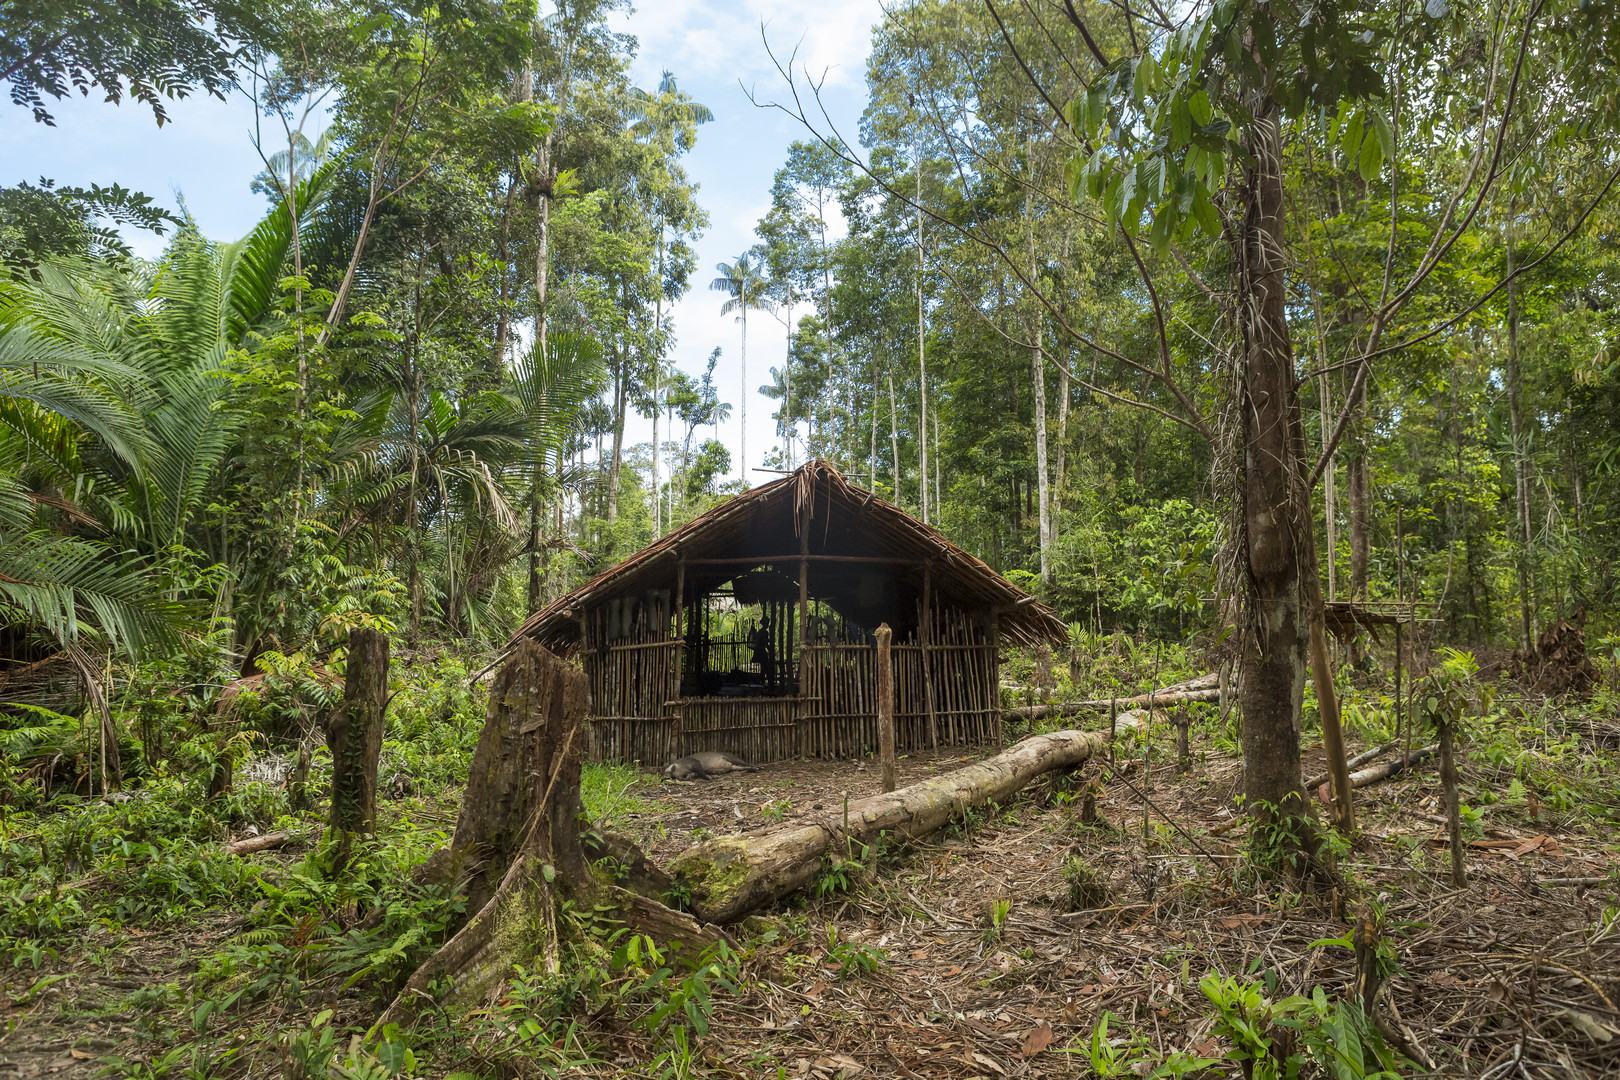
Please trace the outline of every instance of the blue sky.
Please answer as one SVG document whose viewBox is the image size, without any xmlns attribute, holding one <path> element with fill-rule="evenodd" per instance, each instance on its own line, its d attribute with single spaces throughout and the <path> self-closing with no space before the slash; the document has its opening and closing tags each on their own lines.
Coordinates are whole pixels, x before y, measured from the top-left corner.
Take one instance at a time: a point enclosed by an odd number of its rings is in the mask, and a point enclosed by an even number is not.
<svg viewBox="0 0 1620 1080">
<path fill-rule="evenodd" d="M 656 0 L 641 10 L 615 17 L 614 28 L 637 36 L 640 45 L 631 75 L 637 84 L 653 90 L 664 68 L 674 71 L 682 88 L 715 111 L 716 120 L 703 128 L 686 166 L 711 217 L 711 227 L 696 245 L 698 267 L 693 289 L 671 312 L 677 340 L 671 358 L 688 371 L 699 372 L 716 344 L 725 349 L 719 376 L 724 397 L 735 404 L 739 400 L 739 332 L 732 319 L 718 315 L 723 297 L 706 289 L 716 262 L 732 260 L 754 242 L 753 225 L 768 208 L 770 182 L 792 140 L 806 136 L 797 122 L 777 111 L 755 108 L 742 89 L 750 86 L 762 102 L 785 97 L 786 86 L 768 57 L 760 26 L 780 57 L 798 49 L 798 62 L 820 79 L 825 74 L 824 103 L 842 130 L 852 134 L 865 100 L 864 79 L 871 27 L 882 15 L 880 0 L 822 0 L 812 5 L 784 0 L 726 3 L 721 0 Z M 122 107 L 77 98 L 52 104 L 56 127 L 36 124 L 26 109 L 0 103 L 0 144 L 6 148 L 0 184 L 45 178 L 76 185 L 122 183 L 174 209 L 181 195 L 207 237 L 231 241 L 247 233 L 266 208 L 248 184 L 262 166 L 249 138 L 255 117 L 248 102 L 239 96 L 224 102 L 204 97 L 171 104 L 171 123 L 158 130 L 148 110 L 126 102 Z M 752 465 L 774 444 L 770 400 L 757 394 L 770 365 L 782 362 L 786 327 L 767 315 L 750 319 L 748 387 L 748 449 Z M 141 233 L 130 237 L 139 254 L 156 255 L 162 242 Z M 737 452 L 740 430 L 736 409 L 721 436 Z M 631 441 L 648 439 L 651 425 L 641 421 L 630 432 Z"/>
</svg>

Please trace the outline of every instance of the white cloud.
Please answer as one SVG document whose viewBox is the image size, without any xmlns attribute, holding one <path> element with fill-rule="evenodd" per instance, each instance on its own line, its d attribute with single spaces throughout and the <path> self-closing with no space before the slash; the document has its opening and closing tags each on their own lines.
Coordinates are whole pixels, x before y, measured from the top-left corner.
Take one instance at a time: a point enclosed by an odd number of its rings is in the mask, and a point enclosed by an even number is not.
<svg viewBox="0 0 1620 1080">
<path fill-rule="evenodd" d="M 637 6 L 633 14 L 617 16 L 614 27 L 635 34 L 641 47 L 633 72 L 639 82 L 652 84 L 665 67 L 684 75 L 775 84 L 779 77 L 765 44 L 784 62 L 797 50 L 797 65 L 818 80 L 825 74 L 828 87 L 859 86 L 863 82 L 871 27 L 883 16 L 879 0 L 826 0 L 813 4 L 787 0 L 754 0 L 748 3 L 726 3 L 721 0 L 666 0 Z"/>
</svg>

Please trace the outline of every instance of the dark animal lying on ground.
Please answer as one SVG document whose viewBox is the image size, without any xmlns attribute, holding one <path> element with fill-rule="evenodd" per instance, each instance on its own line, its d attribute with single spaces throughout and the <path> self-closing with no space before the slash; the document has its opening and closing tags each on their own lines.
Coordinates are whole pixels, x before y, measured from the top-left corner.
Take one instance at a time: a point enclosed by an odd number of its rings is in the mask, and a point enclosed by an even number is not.
<svg viewBox="0 0 1620 1080">
<path fill-rule="evenodd" d="M 708 779 L 713 776 L 735 771 L 755 771 L 756 767 L 736 755 L 725 752 L 707 751 L 682 758 L 668 765 L 663 772 L 665 779 L 680 780 Z"/>
</svg>

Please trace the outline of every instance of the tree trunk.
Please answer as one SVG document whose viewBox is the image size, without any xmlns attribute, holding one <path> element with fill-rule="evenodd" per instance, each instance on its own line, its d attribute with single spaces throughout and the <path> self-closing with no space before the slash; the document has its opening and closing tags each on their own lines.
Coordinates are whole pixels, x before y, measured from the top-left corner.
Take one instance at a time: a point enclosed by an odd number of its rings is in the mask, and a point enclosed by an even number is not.
<svg viewBox="0 0 1620 1080">
<path fill-rule="evenodd" d="M 1366 410 L 1366 386 L 1364 382 L 1361 391 L 1345 406 L 1359 418 L 1352 422 L 1352 448 L 1347 470 L 1349 483 L 1351 569 L 1350 596 L 1353 602 L 1367 599 L 1370 549 L 1370 469 L 1365 441 L 1359 430 L 1362 424 L 1360 416 Z M 1364 659 L 1360 632 L 1351 637 L 1349 649 L 1350 662 L 1353 667 L 1359 667 Z"/>
<path fill-rule="evenodd" d="M 1522 379 L 1518 343 L 1519 312 L 1516 283 L 1511 276 L 1514 272 L 1514 249 L 1510 232 L 1507 251 L 1508 297 L 1508 382 L 1515 491 L 1516 522 L 1518 535 L 1516 566 L 1520 597 L 1520 648 L 1527 656 L 1534 645 L 1534 601 L 1530 559 L 1532 537 L 1529 498 L 1529 475 L 1522 416 Z"/>
<path fill-rule="evenodd" d="M 1244 142 L 1252 162 L 1246 169 L 1245 211 L 1238 231 L 1240 279 L 1237 300 L 1242 351 L 1241 404 L 1243 451 L 1242 519 L 1248 631 L 1242 656 L 1239 697 L 1243 710 L 1244 791 L 1247 808 L 1260 824 L 1278 827 L 1251 831 L 1278 841 L 1269 851 L 1285 858 L 1317 849 L 1316 829 L 1301 788 L 1300 739 L 1311 613 L 1308 604 L 1317 571 L 1302 430 L 1287 316 L 1286 252 L 1278 106 L 1268 87 L 1260 96 Z"/>
<path fill-rule="evenodd" d="M 626 840 L 591 828 L 580 801 L 581 726 L 590 698 L 585 673 L 524 638 L 492 685 L 486 722 L 472 760 L 468 784 L 452 842 L 423 868 L 423 877 L 464 874 L 469 867 L 467 923 L 413 975 L 380 1022 L 409 1022 L 426 999 L 454 1012 L 483 1006 L 500 993 L 516 965 L 539 965 L 552 974 L 561 968 L 561 948 L 568 929 L 558 921 L 558 905 L 564 901 L 652 936 L 660 945 L 675 944 L 696 950 L 726 940 L 723 934 L 648 897 L 665 892 L 673 881 Z M 628 888 L 606 882 L 589 863 L 611 857 Z M 429 995 L 436 983 L 450 987 L 443 995 Z"/>
<path fill-rule="evenodd" d="M 615 375 L 611 461 L 606 479 L 606 520 L 611 523 L 617 520 L 619 504 L 624 433 L 629 392 L 629 347 L 627 341 Z"/>
<path fill-rule="evenodd" d="M 850 802 L 843 813 L 830 813 L 812 823 L 758 835 L 720 837 L 692 847 L 676 859 L 671 870 L 689 889 L 696 918 L 713 923 L 730 923 L 811 883 L 822 866 L 822 856 L 837 845 L 870 843 L 883 833 L 895 838 L 918 838 L 943 828 L 969 807 L 1005 801 L 1040 775 L 1080 764 L 1096 755 L 1109 741 L 1109 732 L 1067 731 L 1029 737 L 999 755 L 948 774 L 933 777 L 897 791 Z M 1117 729 L 1136 728 L 1145 715 L 1135 711 L 1118 717 Z"/>
<path fill-rule="evenodd" d="M 350 631 L 342 704 L 327 717 L 326 740 L 333 759 L 330 824 L 338 838 L 331 868 L 335 872 L 343 870 L 349 862 L 352 836 L 376 834 L 378 765 L 384 730 L 384 716 L 388 700 L 389 644 L 386 635 L 372 628 L 360 627 Z"/>
<path fill-rule="evenodd" d="M 749 486 L 747 447 L 747 402 L 748 398 L 746 352 L 748 298 L 745 284 L 741 291 L 742 304 L 741 311 L 740 385 L 739 411 L 740 419 L 739 472 L 745 491 Z"/>
</svg>

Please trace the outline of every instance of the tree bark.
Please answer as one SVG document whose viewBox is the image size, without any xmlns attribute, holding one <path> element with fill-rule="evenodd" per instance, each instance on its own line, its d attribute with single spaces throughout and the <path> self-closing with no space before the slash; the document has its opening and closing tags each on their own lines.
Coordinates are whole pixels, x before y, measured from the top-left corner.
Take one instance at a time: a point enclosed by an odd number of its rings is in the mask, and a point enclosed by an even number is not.
<svg viewBox="0 0 1620 1080">
<path fill-rule="evenodd" d="M 728 940 L 717 928 L 707 927 L 649 897 L 666 893 L 673 881 L 628 841 L 591 828 L 580 801 L 581 726 L 590 698 L 586 674 L 525 638 L 517 646 L 492 685 L 486 722 L 472 760 L 468 784 L 452 842 L 423 868 L 423 877 L 467 876 L 469 920 L 440 950 L 416 971 L 379 1023 L 411 1020 L 436 983 L 450 988 L 437 1000 L 450 1011 L 481 1007 L 498 995 L 516 965 L 540 965 L 550 973 L 560 970 L 562 945 L 569 930 L 557 918 L 563 901 L 650 935 L 659 942 L 697 950 Z M 627 888 L 610 882 L 590 865 L 610 857 Z"/>
<path fill-rule="evenodd" d="M 1300 737 L 1311 616 L 1306 578 L 1317 573 L 1304 448 L 1287 317 L 1286 255 L 1278 106 L 1268 86 L 1257 95 L 1254 122 L 1246 128 L 1245 211 L 1238 229 L 1240 281 L 1236 300 L 1241 337 L 1240 413 L 1243 418 L 1242 553 L 1248 624 L 1241 661 L 1240 701 L 1242 706 L 1245 804 L 1258 823 L 1279 826 L 1263 831 L 1275 839 L 1288 838 L 1279 854 L 1315 853 L 1317 842 L 1315 826 L 1301 787 Z"/>
<path fill-rule="evenodd" d="M 1028 737 L 1010 749 L 982 762 L 887 793 L 848 803 L 846 813 L 832 813 L 811 823 L 760 835 L 720 837 L 692 847 L 677 858 L 670 869 L 692 894 L 692 911 L 700 921 L 723 924 L 736 921 L 750 912 L 805 887 L 814 880 L 826 852 L 845 843 L 870 843 L 882 833 L 897 838 L 918 838 L 943 828 L 967 808 L 1006 800 L 1040 775 L 1080 764 L 1096 755 L 1109 741 L 1109 732 L 1067 731 Z M 1146 714 L 1137 711 L 1119 716 L 1115 731 L 1139 727 Z"/>
<path fill-rule="evenodd" d="M 348 865 L 353 835 L 375 835 L 377 812 L 377 774 L 388 697 L 389 645 L 386 635 L 371 628 L 361 627 L 351 630 L 342 703 L 327 719 L 326 740 L 334 761 L 329 823 L 338 837 L 331 868 L 337 872 Z"/>
</svg>

